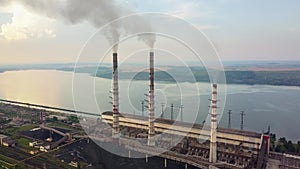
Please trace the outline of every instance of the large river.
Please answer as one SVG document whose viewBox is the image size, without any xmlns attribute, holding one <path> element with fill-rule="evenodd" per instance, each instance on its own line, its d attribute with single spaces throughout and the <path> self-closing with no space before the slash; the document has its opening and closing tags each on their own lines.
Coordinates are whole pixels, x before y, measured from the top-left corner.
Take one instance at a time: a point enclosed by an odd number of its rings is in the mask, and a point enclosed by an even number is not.
<svg viewBox="0 0 300 169">
<path fill-rule="evenodd" d="M 73 85 L 73 73 L 69 72 L 50 70 L 27 70 L 25 71 L 11 71 L 0 73 L 0 98 L 25 102 L 48 105 L 58 107 L 74 109 L 84 111 L 99 113 L 111 109 L 110 100 L 111 80 L 99 78 L 95 78 L 87 74 L 75 74 L 75 86 Z M 220 100 L 220 110 L 224 108 L 224 113 L 219 112 L 220 121 L 219 126 L 224 127 L 228 127 L 228 117 L 227 110 L 232 109 L 232 128 L 240 128 L 240 111 L 245 111 L 244 125 L 244 129 L 260 132 L 267 129 L 269 124 L 271 127 L 271 131 L 277 134 L 277 136 L 283 136 L 295 141 L 300 139 L 300 87 L 275 86 L 259 85 L 227 85 L 227 100 Z M 193 122 L 202 123 L 207 117 L 209 109 L 209 101 L 211 89 L 209 83 L 182 83 L 178 84 L 162 83 L 157 82 L 155 95 L 156 99 L 156 116 L 160 115 L 162 101 L 167 105 L 164 116 L 166 118 L 170 118 L 170 104 L 174 102 L 174 118 L 180 119 L 179 111 L 179 106 L 183 103 L 183 120 Z M 122 80 L 119 82 L 120 90 L 120 111 L 123 112 L 141 114 L 141 100 L 148 98 L 143 94 L 147 92 L 148 82 L 144 81 L 136 81 Z M 145 116 L 148 112 L 145 110 Z"/>
</svg>

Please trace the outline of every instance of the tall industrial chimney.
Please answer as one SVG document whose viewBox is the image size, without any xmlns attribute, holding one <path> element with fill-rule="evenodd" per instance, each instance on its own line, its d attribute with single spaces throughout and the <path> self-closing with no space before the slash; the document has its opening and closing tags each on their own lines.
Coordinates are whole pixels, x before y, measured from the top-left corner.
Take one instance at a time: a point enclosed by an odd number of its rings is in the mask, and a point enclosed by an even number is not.
<svg viewBox="0 0 300 169">
<path fill-rule="evenodd" d="M 113 138 L 117 138 L 119 135 L 120 130 L 119 127 L 119 94 L 118 77 L 118 60 L 117 53 L 113 53 L 113 89 L 112 93 L 113 103 L 113 125 L 112 136 Z"/>
<path fill-rule="evenodd" d="M 212 86 L 212 91 L 211 108 L 211 132 L 210 147 L 210 151 L 209 162 L 214 163 L 218 162 L 217 161 L 217 127 L 217 112 L 216 114 L 217 106 L 217 84 L 214 83 Z"/>
<path fill-rule="evenodd" d="M 148 133 L 148 144 L 149 146 L 153 146 L 155 145 L 154 134 L 155 136 L 154 123 L 154 52 L 152 51 L 151 50 L 149 54 L 150 58 L 150 65 L 149 82 L 149 113 L 148 122 L 149 120 L 148 128 L 149 126 Z"/>
</svg>

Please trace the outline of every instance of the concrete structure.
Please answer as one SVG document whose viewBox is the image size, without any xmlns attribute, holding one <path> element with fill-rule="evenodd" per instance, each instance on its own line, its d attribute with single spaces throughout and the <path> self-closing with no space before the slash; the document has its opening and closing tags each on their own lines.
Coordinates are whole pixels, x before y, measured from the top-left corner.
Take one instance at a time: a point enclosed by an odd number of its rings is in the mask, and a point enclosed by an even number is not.
<svg viewBox="0 0 300 169">
<path fill-rule="evenodd" d="M 29 142 L 29 146 L 32 147 L 36 146 L 37 144 L 38 146 L 38 142 L 36 141 L 32 142 Z"/>
<path fill-rule="evenodd" d="M 295 154 L 278 153 L 274 152 L 270 152 L 267 159 L 267 164 L 266 168 L 269 169 L 300 169 L 300 156 Z"/>
<path fill-rule="evenodd" d="M 48 152 L 50 149 L 50 145 L 45 145 L 47 146 L 40 146 L 39 150 L 40 148 L 40 151 L 44 152 Z"/>
<path fill-rule="evenodd" d="M 16 143 L 16 141 L 8 137 L 4 138 L 2 140 L 2 145 L 8 147 L 15 147 Z"/>
<path fill-rule="evenodd" d="M 0 145 L 4 144 L 3 143 L 3 139 L 7 138 L 8 136 L 1 134 L 0 135 Z"/>
<path fill-rule="evenodd" d="M 152 51 L 150 51 L 149 56 L 150 65 L 149 76 L 149 107 L 148 124 L 148 128 L 149 126 L 148 133 L 148 145 L 150 146 L 154 146 L 155 144 L 154 135 L 155 137 L 154 119 L 154 52 Z"/>
<path fill-rule="evenodd" d="M 119 94 L 118 77 L 118 60 L 117 53 L 113 53 L 113 87 L 112 91 L 113 105 L 112 110 L 113 108 L 113 126 L 112 135 L 115 139 L 116 138 L 119 136 L 120 129 L 119 131 Z"/>
<path fill-rule="evenodd" d="M 211 132 L 209 128 L 205 128 L 203 125 L 197 124 L 191 124 L 186 122 L 176 121 L 176 125 L 174 125 L 175 120 L 157 118 L 154 122 L 154 128 L 156 133 L 160 135 L 155 140 L 155 146 L 146 146 L 148 142 L 137 138 L 147 138 L 149 126 L 148 119 L 147 117 L 129 114 L 122 114 L 119 119 L 122 136 L 119 139 L 118 145 L 125 146 L 126 149 L 131 150 L 150 155 L 158 155 L 160 157 L 165 158 L 200 168 L 209 168 L 209 166 L 213 166 L 221 168 L 241 169 L 244 168 L 252 168 L 256 165 L 256 161 L 261 155 L 261 149 L 264 149 L 262 145 L 262 135 L 254 132 L 223 128 L 216 128 L 216 147 L 218 147 L 218 151 L 216 153 L 216 162 L 209 162 L 210 154 L 210 140 Z M 112 112 L 103 112 L 101 118 L 103 122 L 112 125 L 113 118 L 112 117 Z M 177 144 L 176 140 L 182 136 L 184 136 Z M 109 132 L 104 129 L 101 135 Z M 198 140 L 204 140 L 204 142 L 200 141 Z"/>
<path fill-rule="evenodd" d="M 41 130 L 42 129 L 49 130 L 50 132 L 54 132 L 62 136 L 64 136 L 59 140 L 57 141 L 52 144 L 51 143 L 50 149 L 53 149 L 57 147 L 62 143 L 68 141 L 70 141 L 72 139 L 72 135 L 69 133 L 64 133 L 56 129 L 49 127 L 43 126 L 45 125 L 40 125 Z"/>
<path fill-rule="evenodd" d="M 209 162 L 214 163 L 218 162 L 217 161 L 217 112 L 216 114 L 217 106 L 217 84 L 213 84 L 212 86 L 212 90 L 211 107 L 211 126 L 210 143 L 210 149 Z"/>
<path fill-rule="evenodd" d="M 250 152 L 257 154 L 260 148 L 262 141 L 262 135 L 259 133 L 247 131 L 243 131 L 234 129 L 221 128 L 217 128 L 217 143 L 224 145 L 231 145 L 239 148 L 245 152 Z M 163 132 L 167 134 L 177 135 L 184 136 L 191 138 L 200 139 L 206 139 L 210 137 L 210 130 L 204 129 L 202 124 L 192 124 L 185 122 L 181 122 L 177 121 L 175 126 L 173 125 L 174 121 L 166 119 L 157 118 L 154 122 L 154 126 L 155 132 Z M 148 118 L 141 116 L 129 114 L 126 114 L 126 118 L 120 115 L 119 121 L 121 127 L 127 127 L 139 129 L 143 130 L 148 131 L 149 126 L 148 125 Z M 112 116 L 112 112 L 104 112 L 101 116 L 103 122 L 107 123 L 112 125 L 113 118 Z"/>
<path fill-rule="evenodd" d="M 32 150 L 28 152 L 30 153 L 28 154 L 34 155 L 38 154 L 39 151 L 37 150 Z"/>
</svg>

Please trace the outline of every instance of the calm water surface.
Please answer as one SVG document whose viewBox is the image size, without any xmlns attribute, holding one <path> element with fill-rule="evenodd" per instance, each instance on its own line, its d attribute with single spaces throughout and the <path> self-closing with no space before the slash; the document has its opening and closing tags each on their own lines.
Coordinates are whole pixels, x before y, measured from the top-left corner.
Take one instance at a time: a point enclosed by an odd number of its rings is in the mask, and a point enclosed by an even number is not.
<svg viewBox="0 0 300 169">
<path fill-rule="evenodd" d="M 110 93 L 112 80 L 92 77 L 87 74 L 76 74 L 73 80 L 73 73 L 53 70 L 27 70 L 25 71 L 11 71 L 0 73 L 0 97 L 6 99 L 73 109 L 90 112 L 99 113 L 110 109 L 111 105 Z M 240 128 L 240 111 L 245 111 L 245 129 L 260 132 L 265 129 L 270 125 L 272 132 L 274 132 L 279 136 L 285 136 L 289 139 L 296 140 L 300 140 L 300 87 L 256 85 L 252 86 L 246 85 L 227 85 L 227 96 L 226 100 L 219 100 L 220 108 L 219 115 L 220 121 L 219 125 L 226 128 L 228 119 L 227 112 L 230 108 L 233 112 L 232 119 L 232 128 Z M 167 106 L 163 109 L 165 118 L 170 118 L 170 104 L 174 102 L 174 116 L 180 121 L 180 105 L 184 104 L 183 113 L 183 117 L 184 121 L 202 123 L 207 117 L 209 109 L 210 88 L 210 84 L 206 83 L 183 83 L 177 84 L 161 83 L 157 82 L 155 95 L 156 99 L 156 116 L 160 116 L 162 110 L 161 103 L 166 103 Z M 141 109 L 141 101 L 148 98 L 143 94 L 147 94 L 148 82 L 144 81 L 137 81 L 123 80 L 119 82 L 120 90 L 120 111 L 129 113 L 142 114 Z M 147 116 L 147 110 L 143 113 Z M 221 110 L 224 110 L 223 115 Z"/>
</svg>

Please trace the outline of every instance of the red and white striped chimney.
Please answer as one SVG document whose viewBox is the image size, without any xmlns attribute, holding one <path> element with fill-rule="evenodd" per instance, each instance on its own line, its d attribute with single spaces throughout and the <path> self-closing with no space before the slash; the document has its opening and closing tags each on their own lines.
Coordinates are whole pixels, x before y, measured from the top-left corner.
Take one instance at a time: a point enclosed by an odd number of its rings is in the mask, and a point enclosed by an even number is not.
<svg viewBox="0 0 300 169">
<path fill-rule="evenodd" d="M 148 133 L 148 145 L 150 146 L 154 146 L 155 144 L 154 135 L 155 137 L 154 120 L 154 52 L 152 51 L 151 50 L 149 54 L 150 58 L 150 64 L 149 81 L 149 112 L 148 123 L 149 121 L 148 128 L 149 126 Z"/>
<path fill-rule="evenodd" d="M 119 126 L 119 94 L 118 77 L 118 60 L 117 53 L 113 53 L 113 89 L 112 93 L 113 105 L 113 125 L 112 136 L 115 138 L 117 138 L 120 131 Z"/>
</svg>

